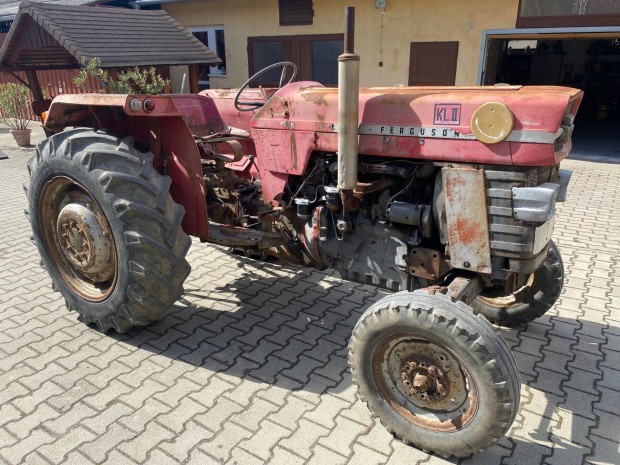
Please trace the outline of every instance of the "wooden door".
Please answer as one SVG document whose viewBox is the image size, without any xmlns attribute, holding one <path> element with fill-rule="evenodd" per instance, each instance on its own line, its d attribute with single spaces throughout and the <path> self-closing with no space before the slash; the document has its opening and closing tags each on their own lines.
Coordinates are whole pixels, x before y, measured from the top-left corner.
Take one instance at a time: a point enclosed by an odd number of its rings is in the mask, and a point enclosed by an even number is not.
<svg viewBox="0 0 620 465">
<path fill-rule="evenodd" d="M 410 59 L 409 82 L 409 86 L 450 86 L 455 85 L 456 69 L 459 42 L 411 42 Z"/>
<path fill-rule="evenodd" d="M 337 86 L 337 58 L 343 51 L 344 34 L 324 34 L 318 35 L 248 37 L 248 59 L 250 76 L 270 64 L 282 61 L 291 61 L 297 65 L 298 71 L 296 80 L 307 81 L 318 81 L 325 85 Z M 252 85 L 273 86 L 278 84 L 281 70 L 279 68 L 264 75 L 259 81 L 255 81 Z"/>
</svg>

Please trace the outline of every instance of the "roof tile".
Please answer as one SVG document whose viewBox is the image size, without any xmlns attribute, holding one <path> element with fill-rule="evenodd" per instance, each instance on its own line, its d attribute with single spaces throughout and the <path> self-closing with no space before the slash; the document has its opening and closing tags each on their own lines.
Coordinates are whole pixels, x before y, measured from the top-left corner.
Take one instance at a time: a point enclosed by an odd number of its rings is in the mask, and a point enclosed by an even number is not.
<svg viewBox="0 0 620 465">
<path fill-rule="evenodd" d="M 29 0 L 24 0 L 20 5 L 16 18 L 0 52 L 0 66 L 9 67 L 18 63 L 21 50 L 19 35 L 28 34 L 28 29 L 34 27 L 33 20 L 70 52 L 76 61 L 70 64 L 72 66 L 84 59 L 99 57 L 103 68 L 145 65 L 166 65 L 211 64 L 221 61 L 216 55 L 165 12 L 160 10 L 141 10 L 34 2 Z M 9 3 L 0 1 L 0 12 L 3 5 Z M 36 62 L 28 65 L 36 68 Z M 68 0 L 78 3 L 82 0 Z"/>
</svg>

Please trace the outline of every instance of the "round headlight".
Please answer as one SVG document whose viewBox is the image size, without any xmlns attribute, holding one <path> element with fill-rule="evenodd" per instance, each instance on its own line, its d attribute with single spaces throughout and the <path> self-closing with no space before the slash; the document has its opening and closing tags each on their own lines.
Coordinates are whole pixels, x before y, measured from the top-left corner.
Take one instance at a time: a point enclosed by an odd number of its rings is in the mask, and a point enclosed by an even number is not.
<svg viewBox="0 0 620 465">
<path fill-rule="evenodd" d="M 505 104 L 498 102 L 489 102 L 482 105 L 474 111 L 471 120 L 471 128 L 475 137 L 482 142 L 488 144 L 493 144 L 498 143 L 506 139 L 512 130 L 514 125 L 514 118 L 513 114 Z"/>
<path fill-rule="evenodd" d="M 129 101 L 129 107 L 132 111 L 136 112 L 142 110 L 142 103 L 139 99 L 135 98 Z"/>
</svg>

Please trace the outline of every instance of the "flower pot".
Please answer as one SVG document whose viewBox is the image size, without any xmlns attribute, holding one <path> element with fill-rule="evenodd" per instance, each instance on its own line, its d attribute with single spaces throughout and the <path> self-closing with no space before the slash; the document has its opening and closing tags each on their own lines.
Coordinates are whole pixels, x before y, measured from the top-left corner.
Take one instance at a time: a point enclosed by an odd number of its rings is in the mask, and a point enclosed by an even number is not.
<svg viewBox="0 0 620 465">
<path fill-rule="evenodd" d="M 30 145 L 31 133 L 31 129 L 11 129 L 10 131 L 14 138 L 18 147 L 25 147 Z"/>
</svg>

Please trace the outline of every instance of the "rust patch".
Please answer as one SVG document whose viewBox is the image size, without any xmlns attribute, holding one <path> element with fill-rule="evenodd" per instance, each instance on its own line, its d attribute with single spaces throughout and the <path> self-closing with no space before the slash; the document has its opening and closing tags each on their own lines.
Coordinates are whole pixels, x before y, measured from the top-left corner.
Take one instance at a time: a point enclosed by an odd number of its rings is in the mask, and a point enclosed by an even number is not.
<svg viewBox="0 0 620 465">
<path fill-rule="evenodd" d="M 408 269 L 411 274 L 423 279 L 437 280 L 438 279 L 449 271 L 450 267 L 443 256 L 438 250 L 425 248 L 411 248 L 408 259 Z"/>
<path fill-rule="evenodd" d="M 456 218 L 456 227 L 453 234 L 458 235 L 458 241 L 465 244 L 470 244 L 475 243 L 476 237 L 480 234 L 480 230 L 478 224 L 473 223 L 472 221 L 466 218 Z"/>
<path fill-rule="evenodd" d="M 297 148 L 296 143 L 295 132 L 294 131 L 290 131 L 290 142 L 291 154 L 292 170 L 293 170 L 297 171 L 298 169 Z"/>
<path fill-rule="evenodd" d="M 353 194 L 354 197 L 361 199 L 367 194 L 380 191 L 393 185 L 395 183 L 389 179 L 380 179 L 370 182 L 358 182 Z"/>
<path fill-rule="evenodd" d="M 320 89 L 308 91 L 300 93 L 302 97 L 306 102 L 315 104 L 316 105 L 328 107 L 328 102 L 325 97 L 326 90 L 324 89 L 318 88 Z M 326 91 L 329 92 L 331 90 Z"/>
<path fill-rule="evenodd" d="M 445 205 L 450 256 L 452 267 L 485 273 L 491 272 L 491 263 L 488 227 L 485 183 L 483 170 L 471 168 L 447 168 L 442 168 L 442 176 L 445 199 Z"/>
<path fill-rule="evenodd" d="M 441 421 L 425 415 L 417 414 L 409 408 L 410 404 L 407 402 L 400 402 L 394 395 L 394 386 L 389 386 L 384 378 L 384 374 L 386 361 L 389 356 L 389 348 L 392 342 L 396 339 L 411 336 L 406 334 L 399 334 L 383 340 L 375 350 L 372 357 L 372 370 L 373 378 L 381 395 L 391 409 L 407 421 L 411 423 L 431 431 L 442 432 L 446 432 L 455 431 L 464 427 L 474 418 L 478 408 L 478 390 L 473 381 L 473 380 L 466 367 L 459 363 L 460 368 L 470 384 L 469 392 L 467 393 L 468 405 L 461 414 L 457 414 L 452 418 Z M 425 408 L 423 413 L 434 413 L 434 408 Z M 404 354 L 405 358 L 409 355 L 413 356 L 416 354 Z"/>
</svg>

